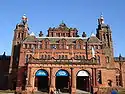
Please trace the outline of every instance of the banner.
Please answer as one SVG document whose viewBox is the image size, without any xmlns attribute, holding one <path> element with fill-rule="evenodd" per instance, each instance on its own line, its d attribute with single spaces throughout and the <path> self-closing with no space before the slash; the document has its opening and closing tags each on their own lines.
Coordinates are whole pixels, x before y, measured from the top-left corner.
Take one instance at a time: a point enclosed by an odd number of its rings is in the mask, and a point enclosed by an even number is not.
<svg viewBox="0 0 125 94">
<path fill-rule="evenodd" d="M 48 76 L 47 72 L 44 70 L 39 70 L 36 72 L 36 76 Z"/>
<path fill-rule="evenodd" d="M 57 76 L 69 76 L 68 72 L 64 70 L 59 70 L 56 75 Z"/>
</svg>

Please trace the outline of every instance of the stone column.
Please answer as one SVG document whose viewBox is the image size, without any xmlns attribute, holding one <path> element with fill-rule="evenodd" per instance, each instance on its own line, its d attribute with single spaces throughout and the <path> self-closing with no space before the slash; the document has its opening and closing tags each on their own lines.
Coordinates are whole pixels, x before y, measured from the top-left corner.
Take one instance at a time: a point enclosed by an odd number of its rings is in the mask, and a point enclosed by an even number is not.
<svg viewBox="0 0 125 94">
<path fill-rule="evenodd" d="M 97 69 L 95 67 L 94 71 L 95 69 L 95 86 L 97 86 Z"/>
<path fill-rule="evenodd" d="M 31 90 L 31 67 L 28 67 L 27 76 L 26 81 L 27 79 L 27 82 L 26 87 L 27 91 Z"/>
<path fill-rule="evenodd" d="M 71 68 L 71 94 L 76 94 L 76 76 L 74 72 L 74 68 Z"/>
<path fill-rule="evenodd" d="M 54 68 L 50 68 L 50 88 L 49 92 L 53 91 L 55 88 L 55 75 L 53 69 Z"/>
<path fill-rule="evenodd" d="M 91 91 L 92 81 L 90 80 L 92 80 L 90 75 L 89 77 L 89 93 Z"/>
<path fill-rule="evenodd" d="M 92 82 L 94 88 L 95 86 L 95 70 L 96 69 L 92 68 Z"/>
<path fill-rule="evenodd" d="M 21 66 L 18 70 L 17 77 L 17 82 L 16 91 L 19 92 L 17 91 L 22 91 L 22 78 L 23 68 Z"/>
<path fill-rule="evenodd" d="M 30 82 L 31 78 L 31 67 L 28 67 L 28 80 L 27 84 L 28 86 L 32 84 L 30 83 L 31 81 Z"/>
<path fill-rule="evenodd" d="M 68 86 L 70 93 L 71 91 L 71 84 L 72 86 L 71 82 L 72 84 L 71 80 L 71 76 L 69 76 L 69 88 Z"/>
</svg>

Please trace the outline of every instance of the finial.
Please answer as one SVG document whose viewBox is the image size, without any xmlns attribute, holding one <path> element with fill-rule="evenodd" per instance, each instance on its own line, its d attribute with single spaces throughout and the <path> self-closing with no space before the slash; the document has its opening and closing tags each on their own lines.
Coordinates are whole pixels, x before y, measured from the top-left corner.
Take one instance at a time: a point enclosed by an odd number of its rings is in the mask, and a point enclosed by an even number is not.
<svg viewBox="0 0 125 94">
<path fill-rule="evenodd" d="M 91 35 L 91 37 L 95 37 L 96 36 L 92 30 Z"/>
<path fill-rule="evenodd" d="M 99 19 L 98 20 L 99 25 L 100 24 L 104 24 L 104 19 L 102 11 Z"/>
<path fill-rule="evenodd" d="M 64 21 L 62 19 L 62 24 L 64 24 Z"/>
<path fill-rule="evenodd" d="M 119 57 L 122 57 L 121 53 L 120 52 Z"/>
<path fill-rule="evenodd" d="M 5 56 L 5 52 L 4 51 L 3 56 Z"/>
<path fill-rule="evenodd" d="M 35 36 L 35 35 L 32 31 L 30 35 L 31 36 Z"/>
<path fill-rule="evenodd" d="M 101 11 L 100 19 L 103 19 L 104 21 L 103 13 Z"/>
<path fill-rule="evenodd" d="M 95 37 L 95 34 L 93 33 L 92 32 L 91 37 Z"/>
<path fill-rule="evenodd" d="M 103 14 L 102 11 L 100 17 L 103 17 Z"/>
<path fill-rule="evenodd" d="M 66 25 L 63 20 L 62 20 L 61 24 L 58 26 L 65 27 Z"/>
<path fill-rule="evenodd" d="M 122 58 L 122 55 L 120 53 L 119 55 L 119 60 L 123 59 Z"/>
<path fill-rule="evenodd" d="M 27 18 L 25 13 L 22 17 L 22 22 L 25 24 L 28 20 L 28 18 Z"/>
</svg>

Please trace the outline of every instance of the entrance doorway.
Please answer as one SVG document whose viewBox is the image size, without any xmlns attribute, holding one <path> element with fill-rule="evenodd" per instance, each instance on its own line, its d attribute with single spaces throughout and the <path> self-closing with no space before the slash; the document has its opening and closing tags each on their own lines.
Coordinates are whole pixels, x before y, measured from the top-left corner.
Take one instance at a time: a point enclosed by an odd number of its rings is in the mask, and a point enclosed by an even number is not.
<svg viewBox="0 0 125 94">
<path fill-rule="evenodd" d="M 63 70 L 59 70 L 56 74 L 56 88 L 58 91 L 65 92 L 69 92 L 70 88 L 70 86 L 69 73 L 67 71 Z"/>
<path fill-rule="evenodd" d="M 76 83 L 77 81 L 77 89 L 85 91 L 90 91 L 90 85 L 91 87 L 90 82 L 89 77 L 90 79 L 90 77 L 88 72 L 86 71 L 81 70 L 81 71 L 78 72 L 77 75 L 76 81 L 77 79 Z"/>
<path fill-rule="evenodd" d="M 38 70 L 35 75 L 36 76 L 35 79 L 35 85 L 38 89 L 38 91 L 47 92 L 48 92 L 49 88 L 48 83 L 49 78 L 48 80 L 48 75 L 47 71 L 43 70 Z"/>
</svg>

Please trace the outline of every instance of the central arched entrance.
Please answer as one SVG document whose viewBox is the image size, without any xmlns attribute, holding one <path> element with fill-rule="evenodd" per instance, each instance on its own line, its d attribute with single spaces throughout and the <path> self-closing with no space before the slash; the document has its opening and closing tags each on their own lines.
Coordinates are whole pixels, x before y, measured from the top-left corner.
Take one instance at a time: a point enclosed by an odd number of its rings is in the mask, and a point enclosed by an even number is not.
<svg viewBox="0 0 125 94">
<path fill-rule="evenodd" d="M 59 70 L 56 74 L 56 89 L 62 92 L 69 92 L 70 88 L 70 86 L 69 73 L 65 70 L 61 70 L 63 69 Z"/>
<path fill-rule="evenodd" d="M 48 80 L 48 75 L 47 71 L 41 69 L 37 71 L 35 75 L 35 87 L 39 88 L 38 89 L 38 91 L 47 92 L 48 92 L 49 86 L 48 87 L 48 82 L 49 78 Z"/>
<path fill-rule="evenodd" d="M 85 91 L 90 91 L 90 84 L 91 86 L 90 80 L 90 76 L 89 72 L 85 71 L 86 70 L 82 70 L 78 72 L 77 75 L 76 81 L 77 79 L 76 83 L 77 81 L 77 89 Z"/>
</svg>

